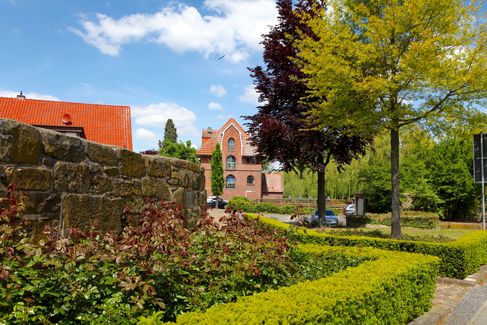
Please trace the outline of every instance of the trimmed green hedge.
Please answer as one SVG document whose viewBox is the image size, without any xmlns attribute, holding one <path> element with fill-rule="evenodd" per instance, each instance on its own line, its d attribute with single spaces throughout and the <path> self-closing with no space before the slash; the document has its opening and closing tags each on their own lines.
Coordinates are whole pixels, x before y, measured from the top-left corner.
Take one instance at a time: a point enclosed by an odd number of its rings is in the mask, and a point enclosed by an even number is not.
<svg viewBox="0 0 487 325">
<path fill-rule="evenodd" d="M 417 211 L 403 211 L 401 214 L 401 226 L 407 227 L 411 227 L 427 229 L 432 229 L 440 227 L 440 220 L 438 215 L 434 213 L 429 212 Z M 391 224 L 391 213 L 378 214 L 368 213 L 366 215 L 367 223 L 374 224 L 380 224 L 390 226 Z"/>
<path fill-rule="evenodd" d="M 437 242 L 416 241 L 387 239 L 358 236 L 344 236 L 332 235 L 307 229 L 297 228 L 293 226 L 274 219 L 253 215 L 254 217 L 258 217 L 261 223 L 283 231 L 287 231 L 290 238 L 303 243 L 313 243 L 326 244 L 334 246 L 365 246 L 378 248 L 387 250 L 411 252 L 437 256 L 441 258 L 440 275 L 448 277 L 462 279 L 469 275 L 478 271 L 479 267 L 487 263 L 487 232 L 483 231 L 473 231 L 455 241 L 445 243 Z"/>
<path fill-rule="evenodd" d="M 213 306 L 204 312 L 185 313 L 177 317 L 177 324 L 276 324 L 287 323 L 296 324 L 307 323 L 352 324 L 364 323 L 371 324 L 383 323 L 394 324 L 406 324 L 430 308 L 435 286 L 435 279 L 439 261 L 436 257 L 398 252 L 388 252 L 371 248 L 347 247 L 336 247 L 313 245 L 301 245 L 297 248 L 307 254 L 324 256 L 337 251 L 345 255 L 367 257 L 371 259 L 356 266 L 315 281 L 307 281 L 295 285 L 240 298 L 236 302 Z M 154 324 L 159 323 L 155 318 L 143 318 L 139 324 Z"/>
<path fill-rule="evenodd" d="M 247 213 L 265 213 L 288 214 L 295 214 L 298 208 L 301 213 L 312 213 L 316 208 L 311 208 L 297 207 L 291 204 L 282 205 L 278 205 L 268 202 L 255 203 L 246 198 L 237 196 L 231 199 L 228 204 L 228 208 L 235 209 L 240 209 Z"/>
</svg>

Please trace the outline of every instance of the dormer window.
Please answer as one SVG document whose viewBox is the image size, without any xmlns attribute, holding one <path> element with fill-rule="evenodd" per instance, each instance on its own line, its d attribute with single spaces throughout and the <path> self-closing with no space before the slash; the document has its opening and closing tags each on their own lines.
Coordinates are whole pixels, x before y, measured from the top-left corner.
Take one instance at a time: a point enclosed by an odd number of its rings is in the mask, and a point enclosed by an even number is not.
<svg viewBox="0 0 487 325">
<path fill-rule="evenodd" d="M 231 137 L 228 141 L 228 151 L 234 151 L 235 149 L 235 140 L 232 138 Z"/>
</svg>

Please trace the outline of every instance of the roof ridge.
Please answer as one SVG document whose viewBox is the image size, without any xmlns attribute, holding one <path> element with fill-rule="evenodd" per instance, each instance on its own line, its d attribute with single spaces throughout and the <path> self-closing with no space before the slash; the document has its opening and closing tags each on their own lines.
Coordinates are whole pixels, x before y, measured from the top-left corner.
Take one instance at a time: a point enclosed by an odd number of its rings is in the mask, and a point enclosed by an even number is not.
<svg viewBox="0 0 487 325">
<path fill-rule="evenodd" d="M 54 103 L 65 103 L 79 105 L 100 106 L 121 107 L 125 107 L 123 108 L 131 107 L 128 105 L 122 105 L 106 104 L 96 103 L 76 102 L 71 101 L 55 100 L 49 100 L 30 98 L 23 98 L 22 101 L 36 101 Z M 14 97 L 6 97 L 0 96 L 0 101 L 4 99 L 13 100 L 19 100 L 18 98 Z"/>
</svg>

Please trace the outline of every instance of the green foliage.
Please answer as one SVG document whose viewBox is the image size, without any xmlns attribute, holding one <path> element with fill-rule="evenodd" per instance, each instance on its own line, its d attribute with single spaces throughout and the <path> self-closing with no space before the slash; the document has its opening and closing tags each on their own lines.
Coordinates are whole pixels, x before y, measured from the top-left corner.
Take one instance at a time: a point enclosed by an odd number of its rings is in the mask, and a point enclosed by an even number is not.
<svg viewBox="0 0 487 325">
<path fill-rule="evenodd" d="M 306 208 L 289 204 L 283 205 L 278 205 L 271 203 L 267 202 L 255 203 L 246 198 L 236 196 L 231 199 L 228 204 L 228 208 L 239 210 L 250 213 L 265 213 L 288 214 L 295 214 L 310 213 L 316 210 L 315 208 Z"/>
<path fill-rule="evenodd" d="M 407 323 L 427 310 L 431 305 L 430 300 L 434 292 L 438 258 L 399 252 L 388 252 L 367 248 L 326 247 L 314 245 L 304 245 L 297 248 L 300 252 L 317 260 L 338 254 L 360 259 L 365 258 L 369 260 L 357 266 L 318 280 L 303 282 L 292 286 L 260 293 L 239 299 L 233 303 L 213 306 L 205 312 L 189 313 L 178 316 L 177 324 L 214 324 L 218 323 L 245 324 L 255 324 L 288 322 L 293 324 L 316 323 L 341 324 L 376 323 L 392 323 L 402 324 Z"/>
<path fill-rule="evenodd" d="M 332 235 L 308 229 L 300 229 L 273 219 L 257 216 L 249 215 L 256 218 L 260 221 L 277 230 L 283 231 L 287 236 L 295 241 L 305 243 L 311 243 L 326 244 L 334 246 L 367 246 L 386 250 L 411 252 L 437 256 L 441 258 L 440 271 L 440 275 L 453 278 L 458 278 L 462 279 L 478 270 L 480 266 L 487 263 L 487 233 L 484 231 L 472 231 L 455 241 L 444 243 L 420 241 L 415 241 L 375 238 L 371 238 L 359 236 L 344 236 Z"/>
<path fill-rule="evenodd" d="M 437 145 L 435 149 L 431 154 L 428 162 L 431 167 L 430 172 L 430 181 L 440 200 L 439 209 L 440 207 L 444 219 L 464 219 L 475 214 L 475 207 L 476 200 L 479 194 L 479 188 L 474 184 L 472 173 L 472 152 L 473 152 L 471 139 L 468 141 L 453 139 L 445 139 Z"/>
<path fill-rule="evenodd" d="M 439 228 L 440 226 L 439 216 L 437 214 L 420 211 L 404 211 L 401 215 L 401 226 L 408 227 L 420 228 L 425 229 L 430 229 Z M 366 213 L 367 223 L 374 224 L 380 224 L 390 226 L 391 224 L 391 213 L 379 214 Z"/>
<path fill-rule="evenodd" d="M 169 141 L 175 143 L 177 143 L 177 138 L 178 138 L 176 129 L 174 123 L 172 119 L 168 119 L 166 123 L 164 133 L 164 137 L 163 141 Z"/>
<path fill-rule="evenodd" d="M 47 228 L 32 239 L 30 235 L 30 223 L 18 219 L 15 198 L 11 196 L 11 208 L 2 210 L 0 219 L 0 322 L 12 324 L 39 323 L 135 323 L 138 316 L 149 316 L 161 310 L 164 320 L 172 320 L 178 313 L 204 309 L 214 304 L 234 301 L 236 297 L 295 283 L 303 278 L 300 267 L 293 262 L 286 238 L 282 235 L 268 231 L 251 220 L 235 215 L 223 218 L 216 222 L 208 217 L 201 219 L 193 233 L 185 229 L 185 217 L 170 204 L 149 204 L 141 215 L 128 219 L 126 226 L 121 234 L 86 232 L 70 229 L 68 238 L 59 238 L 56 229 Z M 352 264 L 342 263 L 342 269 Z"/>
<path fill-rule="evenodd" d="M 399 173 L 400 129 L 443 111 L 458 111 L 459 107 L 475 104 L 485 105 L 487 98 L 487 78 L 486 23 L 479 13 L 482 1 L 466 3 L 455 0 L 356 1 L 332 1 L 318 7 L 314 15 L 304 15 L 304 20 L 308 25 L 301 37 L 296 38 L 295 45 L 298 50 L 296 62 L 300 65 L 308 91 L 304 102 L 309 105 L 308 121 L 318 122 L 317 129 L 340 127 L 355 131 L 355 134 L 370 135 L 387 128 L 391 135 L 391 149 L 390 154 L 392 189 L 391 207 L 393 219 L 392 234 L 396 239 L 400 237 L 399 214 L 400 210 Z"/>
<path fill-rule="evenodd" d="M 177 158 L 180 159 L 190 161 L 190 162 L 200 164 L 199 160 L 196 156 L 196 149 L 192 147 L 191 140 L 186 141 L 186 143 L 180 142 L 179 143 L 170 141 L 165 139 L 159 152 L 161 156 Z"/>
<path fill-rule="evenodd" d="M 212 153 L 211 160 L 211 175 L 210 173 L 212 194 L 218 196 L 222 194 L 224 185 L 223 167 L 222 156 L 221 148 L 219 143 L 217 143 Z"/>
</svg>

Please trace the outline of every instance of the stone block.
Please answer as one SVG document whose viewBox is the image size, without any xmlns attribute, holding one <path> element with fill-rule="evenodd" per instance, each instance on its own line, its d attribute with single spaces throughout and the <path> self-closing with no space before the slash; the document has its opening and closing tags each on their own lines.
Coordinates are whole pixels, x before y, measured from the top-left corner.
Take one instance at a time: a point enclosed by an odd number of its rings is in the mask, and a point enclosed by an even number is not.
<svg viewBox="0 0 487 325">
<path fill-rule="evenodd" d="M 88 192 L 90 187 L 90 169 L 88 165 L 83 163 L 78 164 L 60 161 L 58 161 L 55 165 L 53 169 L 54 175 L 54 186 L 56 190 L 61 192 L 84 193 Z"/>
<path fill-rule="evenodd" d="M 197 164 L 190 162 L 186 160 L 171 158 L 170 160 L 171 166 L 176 167 L 180 169 L 184 169 L 189 170 L 195 172 L 199 172 L 201 168 L 199 164 Z"/>
<path fill-rule="evenodd" d="M 202 208 L 202 210 L 206 209 L 207 205 L 207 192 L 203 190 L 199 192 L 199 197 L 198 204 L 201 210 Z"/>
<path fill-rule="evenodd" d="M 199 206 L 198 197 L 197 192 L 191 191 L 185 191 L 183 197 L 183 208 L 186 209 L 192 209 Z"/>
<path fill-rule="evenodd" d="M 178 171 L 172 171 L 171 174 L 171 178 L 167 180 L 169 184 L 176 185 L 180 186 L 180 172 Z"/>
<path fill-rule="evenodd" d="M 107 167 L 104 169 L 104 173 L 108 176 L 113 177 L 119 176 L 120 175 L 120 171 L 118 167 Z"/>
<path fill-rule="evenodd" d="M 0 119 L 0 160 L 9 163 L 21 163 L 33 165 L 37 164 L 40 160 L 42 152 L 42 142 L 38 131 L 36 128 L 29 125 L 23 124 L 10 120 Z"/>
<path fill-rule="evenodd" d="M 42 216 L 42 219 L 48 219 L 59 218 L 60 209 L 61 203 L 61 195 L 57 193 L 47 192 L 29 192 L 22 196 L 21 197 L 21 201 L 24 207 L 23 213 L 27 215 L 38 215 Z"/>
<path fill-rule="evenodd" d="M 170 201 L 172 197 L 172 193 L 170 188 L 168 184 L 164 180 L 158 179 L 156 179 L 154 185 L 154 196 L 159 199 L 166 201 Z"/>
<path fill-rule="evenodd" d="M 112 181 L 113 186 L 112 193 L 112 195 L 125 197 L 130 196 L 133 194 L 133 186 L 131 181 L 126 180 L 119 178 L 114 178 Z"/>
<path fill-rule="evenodd" d="M 154 186 L 155 181 L 153 178 L 149 177 L 145 177 L 141 179 L 141 188 L 142 196 L 147 197 L 152 197 L 155 195 Z"/>
<path fill-rule="evenodd" d="M 142 195 L 141 181 L 138 179 L 134 179 L 131 181 L 132 187 L 132 194 L 136 196 L 138 196 Z"/>
<path fill-rule="evenodd" d="M 199 188 L 197 188 L 201 191 L 204 191 L 205 189 L 205 177 L 204 172 L 200 172 L 198 179 Z"/>
<path fill-rule="evenodd" d="M 47 155 L 60 160 L 75 162 L 81 162 L 87 157 L 86 153 L 85 144 L 79 137 L 66 135 L 64 134 L 49 130 L 42 130 L 40 132 L 42 139 L 44 150 Z"/>
<path fill-rule="evenodd" d="M 120 173 L 125 176 L 134 177 L 141 177 L 145 176 L 145 164 L 142 155 L 136 153 L 132 151 L 125 149 L 119 149 Z"/>
<path fill-rule="evenodd" d="M 190 186 L 191 181 L 192 177 L 192 172 L 191 172 L 187 170 L 181 170 L 179 173 L 179 175 L 178 182 L 180 186 L 187 188 L 191 187 Z"/>
<path fill-rule="evenodd" d="M 65 234 L 68 229 L 73 227 L 85 230 L 95 229 L 102 232 L 111 231 L 121 232 L 121 217 L 123 210 L 122 200 L 118 198 L 114 199 L 103 196 L 93 196 L 85 194 L 67 194 L 62 201 L 62 210 L 63 230 Z"/>
<path fill-rule="evenodd" d="M 38 190 L 45 191 L 51 189 L 51 172 L 47 169 L 43 168 L 29 167 L 9 167 L 5 169 L 8 184 L 16 184 L 16 188 L 20 190 Z"/>
<path fill-rule="evenodd" d="M 148 176 L 159 177 L 167 177 L 170 175 L 171 171 L 170 159 L 164 157 L 148 155 L 143 155 L 143 157 Z"/>
<path fill-rule="evenodd" d="M 114 166 L 118 165 L 118 156 L 116 150 L 112 147 L 92 142 L 87 142 L 87 151 L 88 157 L 91 161 L 108 165 Z"/>
<path fill-rule="evenodd" d="M 91 191 L 92 193 L 101 194 L 111 192 L 113 191 L 113 183 L 111 178 L 99 175 L 97 175 L 93 177 L 91 187 Z"/>
<path fill-rule="evenodd" d="M 177 190 L 173 192 L 173 199 L 177 208 L 183 209 L 184 205 L 184 197 L 185 189 L 183 188 L 178 188 Z"/>
</svg>

